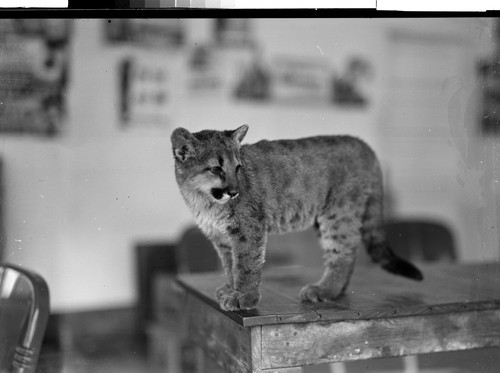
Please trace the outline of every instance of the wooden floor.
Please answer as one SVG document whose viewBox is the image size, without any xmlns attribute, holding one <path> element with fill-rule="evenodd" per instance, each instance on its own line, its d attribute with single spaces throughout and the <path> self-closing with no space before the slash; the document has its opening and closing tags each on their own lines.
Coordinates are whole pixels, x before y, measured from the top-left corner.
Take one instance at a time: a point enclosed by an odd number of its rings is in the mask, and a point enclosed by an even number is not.
<svg viewBox="0 0 500 373">
<path fill-rule="evenodd" d="M 180 373 L 178 372 L 168 372 L 161 364 L 150 362 L 144 354 L 129 354 L 93 358 L 78 356 L 68 356 L 62 357 L 58 355 L 46 356 L 41 359 L 38 372 L 43 373 Z M 479 350 L 423 355 L 419 357 L 420 373 L 498 373 L 500 369 L 500 348 L 489 348 Z M 395 358 L 393 359 L 380 359 L 352 362 L 345 364 L 345 373 L 395 373 L 404 372 L 402 359 Z M 305 373 L 330 373 L 329 367 L 325 365 L 305 367 Z M 206 366 L 206 373 L 225 373 L 209 362 Z"/>
<path fill-rule="evenodd" d="M 59 354 L 48 356 L 42 356 L 38 365 L 37 373 L 155 373 L 166 372 L 162 367 L 156 364 L 151 364 L 145 356 L 123 355 L 110 356 L 95 358 L 74 355 L 68 356 L 62 356 Z"/>
</svg>

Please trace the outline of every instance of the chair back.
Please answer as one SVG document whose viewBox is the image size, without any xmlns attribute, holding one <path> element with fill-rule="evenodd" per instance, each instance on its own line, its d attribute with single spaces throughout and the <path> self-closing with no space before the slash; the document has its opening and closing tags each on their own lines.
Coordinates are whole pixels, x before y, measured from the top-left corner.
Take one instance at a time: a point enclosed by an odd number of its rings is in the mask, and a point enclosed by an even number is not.
<svg viewBox="0 0 500 373">
<path fill-rule="evenodd" d="M 35 371 L 50 311 L 48 286 L 42 277 L 31 271 L 8 264 L 0 264 L 0 373 L 31 373 Z"/>
<path fill-rule="evenodd" d="M 439 221 L 415 220 L 396 220 L 385 223 L 385 230 L 388 243 L 398 256 L 408 260 L 428 262 L 443 261 L 456 261 L 456 250 L 454 237 L 450 227 Z"/>
<path fill-rule="evenodd" d="M 217 271 L 219 268 L 219 260 L 217 254 L 210 241 L 197 226 L 192 226 L 187 228 L 178 242 L 177 249 L 178 267 L 179 273 L 196 273 Z"/>
</svg>

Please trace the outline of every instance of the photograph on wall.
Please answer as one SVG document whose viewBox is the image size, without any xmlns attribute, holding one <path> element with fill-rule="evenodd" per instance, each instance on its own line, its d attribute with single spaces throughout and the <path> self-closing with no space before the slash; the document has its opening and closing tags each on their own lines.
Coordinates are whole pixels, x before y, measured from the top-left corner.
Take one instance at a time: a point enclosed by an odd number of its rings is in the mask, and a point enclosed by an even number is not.
<svg viewBox="0 0 500 373">
<path fill-rule="evenodd" d="M 186 75 L 187 89 L 191 98 L 200 98 L 207 99 L 220 98 L 226 94 L 224 88 L 226 71 L 222 68 L 221 64 L 224 63 L 220 54 L 213 44 L 207 43 L 197 43 L 189 50 L 187 58 L 187 69 L 188 73 Z"/>
<path fill-rule="evenodd" d="M 247 18 L 240 19 L 222 18 L 214 20 L 214 35 L 215 41 L 218 46 L 225 47 L 239 48 L 244 47 L 251 47 L 254 43 L 252 33 L 252 20 Z"/>
<path fill-rule="evenodd" d="M 181 47 L 185 42 L 185 32 L 183 20 L 175 19 L 112 19 L 108 20 L 104 20 L 105 28 L 105 37 L 108 43 L 116 45 L 130 45 L 154 49 L 168 49 Z"/>
<path fill-rule="evenodd" d="M 245 100 L 260 101 L 269 101 L 271 98 L 271 86 L 272 80 L 270 67 L 266 63 L 262 57 L 261 53 L 255 52 L 245 61 L 238 64 L 240 70 L 236 72 L 237 77 L 234 85 L 233 94 L 234 98 Z"/>
<path fill-rule="evenodd" d="M 307 105 L 318 104 L 327 104 L 330 90 L 329 82 L 331 73 L 328 61 L 322 58 L 307 57 L 288 55 L 284 55 L 271 58 L 271 93 L 273 101 L 282 103 L 303 104 Z"/>
<path fill-rule="evenodd" d="M 169 128 L 173 106 L 173 97 L 172 88 L 176 85 L 172 83 L 173 77 L 168 68 L 162 61 L 148 60 L 143 60 L 136 57 L 126 57 L 121 61 L 119 70 L 120 78 L 120 117 L 123 128 Z"/>
<path fill-rule="evenodd" d="M 481 90 L 481 97 L 482 103 L 480 107 L 481 123 L 481 132 L 485 134 L 500 134 L 500 77 L 496 69 L 497 61 L 492 59 L 491 61 L 487 60 L 481 62 L 479 68 L 479 74 Z"/>
<path fill-rule="evenodd" d="M 53 136 L 59 133 L 62 129 L 66 111 L 66 93 L 68 74 L 68 47 L 71 23 L 67 20 L 57 19 L 5 19 L 0 21 L 0 132 L 20 134 L 29 134 L 45 136 Z"/>
<path fill-rule="evenodd" d="M 368 104 L 368 99 L 366 89 L 366 84 L 369 83 L 372 77 L 372 69 L 370 64 L 366 59 L 359 57 L 350 57 L 345 63 L 342 70 L 339 72 L 334 73 L 331 83 L 331 102 L 337 105 L 352 106 L 364 106 Z"/>
<path fill-rule="evenodd" d="M 480 119 L 479 132 L 485 135 L 492 135 L 496 136 L 500 135 L 500 73 L 498 67 L 498 62 L 500 59 L 500 19 L 495 19 L 492 29 L 494 52 L 487 56 L 482 57 L 477 63 L 477 76 L 480 93 L 478 98 L 481 103 L 479 110 Z"/>
</svg>

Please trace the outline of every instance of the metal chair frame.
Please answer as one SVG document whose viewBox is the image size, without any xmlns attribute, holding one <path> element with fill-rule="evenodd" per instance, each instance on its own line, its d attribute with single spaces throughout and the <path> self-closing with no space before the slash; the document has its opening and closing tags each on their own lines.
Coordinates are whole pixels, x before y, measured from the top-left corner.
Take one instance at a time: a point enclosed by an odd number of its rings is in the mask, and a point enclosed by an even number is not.
<svg viewBox="0 0 500 373">
<path fill-rule="evenodd" d="M 40 352 L 42 343 L 46 328 L 50 311 L 50 298 L 48 285 L 44 279 L 39 275 L 29 270 L 24 269 L 14 265 L 5 263 L 0 265 L 0 289 L 8 271 L 13 271 L 26 279 L 29 285 L 30 307 L 27 319 L 23 326 L 23 330 L 19 331 L 19 339 L 15 348 L 9 372 L 14 373 L 34 373 Z"/>
</svg>

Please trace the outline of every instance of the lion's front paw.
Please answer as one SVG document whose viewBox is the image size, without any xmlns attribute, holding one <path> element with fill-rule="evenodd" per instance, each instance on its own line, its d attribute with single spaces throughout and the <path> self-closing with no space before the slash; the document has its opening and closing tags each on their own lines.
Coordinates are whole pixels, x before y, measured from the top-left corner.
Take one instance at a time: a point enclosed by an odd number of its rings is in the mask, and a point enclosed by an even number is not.
<svg viewBox="0 0 500 373">
<path fill-rule="evenodd" d="M 331 301 L 335 299 L 340 296 L 341 292 L 335 292 L 330 289 L 326 289 L 322 287 L 315 284 L 308 284 L 302 288 L 299 295 L 301 300 L 304 302 L 312 302 L 314 303 Z"/>
<path fill-rule="evenodd" d="M 223 284 L 216 289 L 216 297 L 219 302 L 221 301 L 221 299 L 226 297 L 233 293 L 234 291 L 231 287 L 231 286 L 227 284 Z"/>
<path fill-rule="evenodd" d="M 216 293 L 218 301 L 220 306 L 223 310 L 228 311 L 247 310 L 255 308 L 260 298 L 260 295 L 258 291 L 252 291 L 243 293 L 235 290 L 226 285 L 218 288 Z"/>
</svg>

